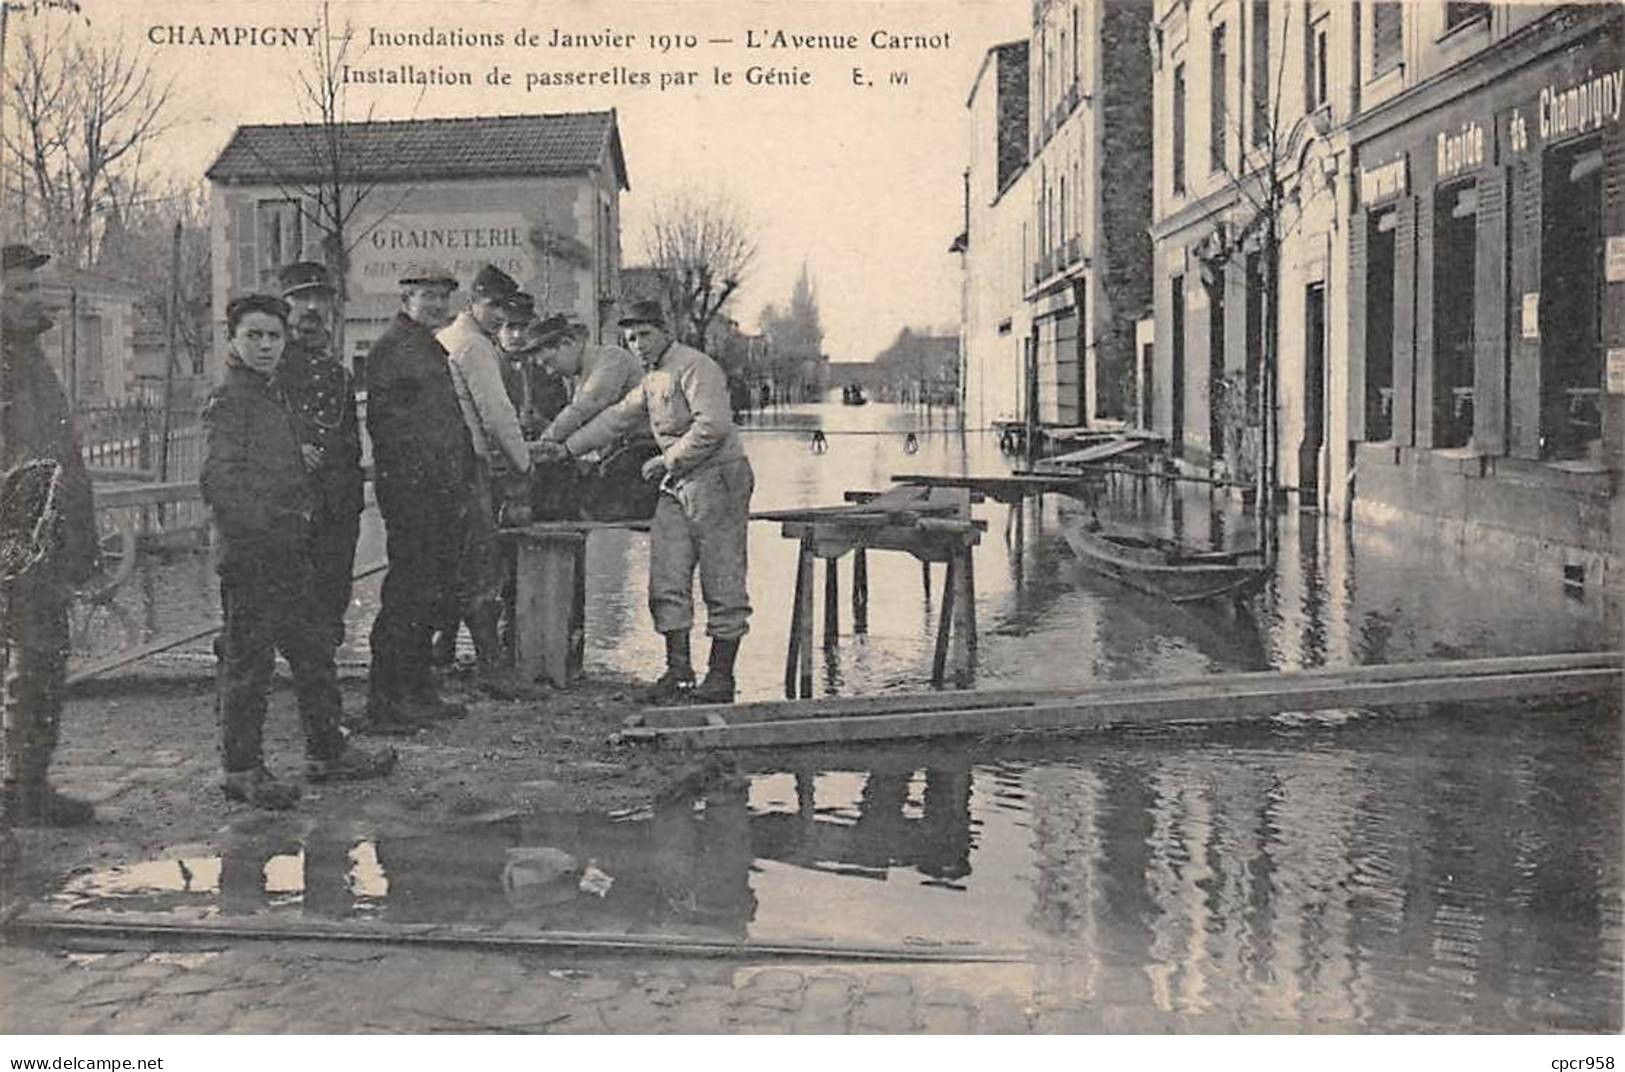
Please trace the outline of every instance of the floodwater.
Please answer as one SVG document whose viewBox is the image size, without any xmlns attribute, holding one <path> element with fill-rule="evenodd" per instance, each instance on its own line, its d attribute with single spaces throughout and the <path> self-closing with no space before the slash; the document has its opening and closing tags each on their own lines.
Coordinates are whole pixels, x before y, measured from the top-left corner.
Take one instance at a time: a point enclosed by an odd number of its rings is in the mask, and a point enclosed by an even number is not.
<svg viewBox="0 0 1625 1072">
<path fill-rule="evenodd" d="M 1053 988 L 1090 1000 L 1251 1021 L 1297 1020 L 1353 1030 L 1618 1030 L 1621 1025 L 1621 742 L 1618 704 L 1510 704 L 1297 714 L 1241 726 L 787 752 L 748 760 L 742 779 L 643 813 L 608 816 L 496 815 L 433 829 L 381 802 L 342 829 L 293 820 L 239 824 L 221 850 L 190 847 L 71 879 L 56 898 L 63 907 L 159 910 L 185 915 L 298 915 L 529 929 L 1024 950 Z M 1056 503 L 1013 517 L 995 502 L 975 508 L 989 526 L 977 551 L 977 686 L 1084 684 L 1094 679 L 1618 647 L 1617 613 L 1596 597 L 1474 561 L 1470 553 L 1296 515 L 1284 518 L 1278 572 L 1245 612 L 1176 609 L 1086 573 L 1067 551 Z M 806 407 L 777 414 L 746 434 L 758 472 L 757 509 L 840 502 L 843 491 L 883 489 L 894 472 L 993 472 L 1007 468 L 990 439 L 928 428 L 921 413 L 878 405 Z M 853 633 L 845 574 L 840 636 L 813 654 L 820 689 L 839 695 L 926 688 L 942 567 L 926 593 L 919 564 L 903 554 L 871 554 L 869 631 Z M 608 533 L 589 547 L 589 669 L 649 673 L 660 658 L 643 606 L 644 536 Z M 781 695 L 795 546 L 761 522 L 751 532 L 753 627 L 741 664 L 742 692 L 753 699 Z M 1236 503 L 1206 491 L 1121 488 L 1101 509 L 1203 541 L 1248 542 L 1251 532 Z M 213 599 L 195 562 L 183 561 L 130 591 Z M 351 641 L 363 640 L 376 583 L 359 585 Z M 826 432 L 827 452 L 808 449 L 813 427 Z M 182 621 L 184 607 L 145 617 Z"/>
</svg>

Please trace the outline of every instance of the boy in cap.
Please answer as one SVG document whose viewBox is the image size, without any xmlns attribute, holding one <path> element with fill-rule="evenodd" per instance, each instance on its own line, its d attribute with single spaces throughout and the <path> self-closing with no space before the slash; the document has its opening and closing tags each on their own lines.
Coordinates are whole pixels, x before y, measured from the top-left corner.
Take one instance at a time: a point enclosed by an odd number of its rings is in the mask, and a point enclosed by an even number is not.
<svg viewBox="0 0 1625 1072">
<path fill-rule="evenodd" d="M 706 354 L 674 341 L 658 302 L 638 301 L 620 321 L 645 371 L 637 387 L 559 444 L 544 448 L 546 456 L 576 456 L 608 446 L 621 436 L 642 428 L 652 433 L 661 452 L 643 465 L 642 476 L 662 488 L 651 529 L 649 600 L 655 627 L 665 638 L 667 670 L 645 697 L 648 703 L 731 702 L 735 692 L 734 666 L 751 611 L 746 584 L 749 502 L 754 486 L 754 474 L 732 419 L 725 374 Z M 706 680 L 696 688 L 690 653 L 693 576 L 697 565 L 707 612 L 707 632 L 713 640 Z"/>
<path fill-rule="evenodd" d="M 38 269 L 51 258 L 23 244 L 9 244 L 0 253 L 4 276 L 4 299 L 0 306 L 0 463 L 8 499 L 21 496 L 27 470 L 38 465 L 55 486 L 54 504 L 62 536 L 34 564 L 0 580 L 4 587 L 0 618 L 0 674 L 4 679 L 3 731 L 0 735 L 0 806 L 6 826 L 73 825 L 94 819 L 92 804 L 62 794 L 49 784 L 47 773 L 58 738 L 69 641 L 68 611 L 74 588 L 93 575 L 97 554 L 92 495 L 62 387 L 45 356 L 39 339 L 54 323 L 38 296 Z M 21 503 L 6 502 L 8 514 Z"/>
<path fill-rule="evenodd" d="M 336 294 L 324 264 L 306 261 L 285 266 L 278 275 L 283 299 L 290 306 L 290 337 L 274 378 L 297 422 L 303 458 L 315 484 L 316 498 L 311 547 L 313 586 L 320 617 L 335 648 L 344 643 L 344 621 L 351 599 L 354 556 L 365 497 L 354 382 L 333 350 L 329 326 Z"/>
<path fill-rule="evenodd" d="M 303 454 L 297 425 L 273 377 L 284 350 L 288 305 L 277 297 L 257 293 L 231 301 L 226 310 L 228 350 L 225 380 L 213 393 L 204 414 L 205 460 L 199 484 L 222 537 L 217 563 L 225 618 L 219 677 L 219 703 L 225 776 L 222 787 L 229 798 L 272 809 L 290 808 L 300 798 L 297 787 L 276 779 L 263 765 L 262 739 L 267 695 L 276 652 L 280 650 L 289 663 L 306 740 L 307 776 L 312 781 L 369 779 L 386 775 L 397 762 L 393 750 L 367 751 L 346 741 L 341 725 L 341 704 L 331 648 L 313 605 L 309 538 L 317 501 Z"/>
<path fill-rule="evenodd" d="M 458 283 L 450 273 L 435 266 L 414 264 L 401 276 L 401 310 L 370 350 L 364 370 L 368 394 L 367 423 L 373 447 L 376 498 L 386 526 L 389 565 L 371 635 L 372 656 L 367 731 L 389 734 L 412 734 L 429 720 L 465 714 L 463 707 L 441 700 L 431 668 L 431 639 L 435 627 L 453 616 L 462 526 L 474 464 L 472 447 L 452 382 L 445 351 L 432 333 L 449 319 L 449 300 Z"/>
</svg>

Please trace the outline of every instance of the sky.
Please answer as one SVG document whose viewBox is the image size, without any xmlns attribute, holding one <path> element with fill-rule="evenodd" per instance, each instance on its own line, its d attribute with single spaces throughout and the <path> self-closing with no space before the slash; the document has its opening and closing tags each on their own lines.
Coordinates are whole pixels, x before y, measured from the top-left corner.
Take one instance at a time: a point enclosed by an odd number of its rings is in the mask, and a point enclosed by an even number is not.
<svg viewBox="0 0 1625 1072">
<path fill-rule="evenodd" d="M 889 343 L 901 327 L 948 327 L 959 321 L 959 259 L 947 249 L 962 225 L 962 175 L 968 155 L 967 95 L 987 47 L 1027 35 L 1029 0 L 912 0 L 874 4 L 839 0 L 619 0 L 332 1 L 333 24 L 351 23 L 362 41 L 381 33 L 503 34 L 502 47 L 445 43 L 431 48 L 373 45 L 353 66 L 438 68 L 470 72 L 474 86 L 350 86 L 349 115 L 379 119 L 617 109 L 631 187 L 623 197 L 623 262 L 642 261 L 642 234 L 654 203 L 681 188 L 720 189 L 737 202 L 757 232 L 759 256 L 729 311 L 749 330 L 765 302 L 785 304 L 804 262 L 816 285 L 829 355 L 836 360 L 867 360 Z M 318 4 L 296 0 L 82 0 L 93 31 L 146 50 L 158 71 L 175 79 L 174 125 L 148 151 L 149 167 L 183 178 L 200 177 L 238 124 L 301 120 L 293 78 L 310 57 L 306 47 L 245 43 L 248 30 L 316 25 Z M 603 70 L 618 67 L 650 73 L 651 86 L 526 87 L 527 75 L 568 70 Z M 224 45 L 172 43 L 218 27 L 243 28 L 244 44 Z M 595 35 L 615 42 L 556 48 L 553 33 Z M 923 48 L 875 47 L 900 38 L 924 38 Z M 494 67 L 512 77 L 505 87 L 485 83 Z M 771 70 L 761 84 L 746 84 L 752 66 Z M 715 69 L 732 72 L 732 84 L 717 85 Z M 857 48 L 840 48 L 832 38 L 855 38 Z M 518 44 L 522 30 L 540 44 Z M 794 43 L 792 34 L 825 38 Z M 870 84 L 854 84 L 855 67 Z"/>
</svg>

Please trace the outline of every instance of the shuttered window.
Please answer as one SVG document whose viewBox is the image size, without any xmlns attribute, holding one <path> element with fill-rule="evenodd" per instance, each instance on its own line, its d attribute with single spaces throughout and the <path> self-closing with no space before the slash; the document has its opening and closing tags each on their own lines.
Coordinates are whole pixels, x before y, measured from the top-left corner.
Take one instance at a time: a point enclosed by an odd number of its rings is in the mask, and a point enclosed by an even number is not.
<svg viewBox="0 0 1625 1072">
<path fill-rule="evenodd" d="M 1185 68 L 1182 63 L 1174 68 L 1173 77 L 1172 124 L 1173 128 L 1172 176 L 1173 192 L 1177 195 L 1184 195 L 1186 188 L 1185 167 L 1186 145 L 1186 97 Z"/>
<path fill-rule="evenodd" d="M 1270 105 L 1273 81 L 1270 72 L 1270 11 L 1269 0 L 1254 0 L 1251 13 L 1252 102 L 1253 106 L 1252 141 L 1255 145 L 1263 144 L 1268 139 L 1272 111 Z"/>
<path fill-rule="evenodd" d="M 1225 25 L 1221 24 L 1213 29 L 1211 37 L 1210 62 L 1210 167 L 1213 172 L 1222 171 L 1226 166 L 1228 109 L 1227 88 L 1228 57 Z"/>
<path fill-rule="evenodd" d="M 1403 37 L 1403 2 L 1378 2 L 1373 5 L 1372 58 L 1371 72 L 1373 76 L 1382 74 L 1399 66 L 1402 57 Z"/>
</svg>

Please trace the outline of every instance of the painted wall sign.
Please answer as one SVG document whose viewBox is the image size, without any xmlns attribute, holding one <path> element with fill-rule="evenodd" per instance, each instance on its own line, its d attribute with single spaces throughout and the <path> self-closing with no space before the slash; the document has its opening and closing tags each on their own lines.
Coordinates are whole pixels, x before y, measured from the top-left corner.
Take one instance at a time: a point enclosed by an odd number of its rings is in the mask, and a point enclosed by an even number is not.
<svg viewBox="0 0 1625 1072">
<path fill-rule="evenodd" d="M 1388 163 L 1374 167 L 1362 169 L 1361 176 L 1360 195 L 1362 204 L 1369 206 L 1380 204 L 1408 193 L 1408 157 L 1402 156 Z"/>
<path fill-rule="evenodd" d="M 1440 131 L 1436 137 L 1436 170 L 1438 178 L 1442 180 L 1482 167 L 1488 160 L 1488 142 L 1483 124 L 1476 120 L 1465 120 L 1456 131 Z"/>
<path fill-rule="evenodd" d="M 1522 295 L 1521 314 L 1521 336 L 1525 339 L 1536 339 L 1540 338 L 1539 321 L 1539 302 L 1540 296 L 1538 292 L 1533 292 Z"/>
<path fill-rule="evenodd" d="M 523 282 L 533 275 L 534 252 L 529 238 L 530 226 L 520 212 L 449 212 L 441 214 L 403 214 L 390 216 L 373 228 L 351 253 L 352 277 L 362 291 L 374 294 L 394 293 L 402 270 L 413 262 L 433 262 L 445 267 L 466 284 L 483 264 L 492 263 Z"/>
<path fill-rule="evenodd" d="M 1606 393 L 1617 395 L 1625 395 L 1625 349 L 1611 348 L 1606 351 Z"/>
<path fill-rule="evenodd" d="M 1542 88 L 1533 100 L 1511 110 L 1507 125 L 1507 146 L 1512 153 L 1522 153 L 1535 144 L 1586 133 L 1620 121 L 1625 112 L 1625 67 L 1597 74 L 1588 68 L 1583 76 L 1563 82 L 1554 82 Z"/>
<path fill-rule="evenodd" d="M 1606 243 L 1605 276 L 1607 282 L 1625 282 L 1625 236 L 1608 236 Z"/>
</svg>

